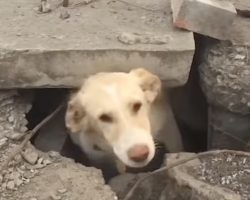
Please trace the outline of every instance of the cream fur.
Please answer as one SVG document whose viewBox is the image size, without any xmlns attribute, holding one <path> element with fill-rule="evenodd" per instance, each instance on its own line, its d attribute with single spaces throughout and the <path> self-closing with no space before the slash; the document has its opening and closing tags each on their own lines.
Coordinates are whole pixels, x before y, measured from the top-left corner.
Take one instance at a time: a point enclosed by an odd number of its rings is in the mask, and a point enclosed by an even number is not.
<svg viewBox="0 0 250 200">
<path fill-rule="evenodd" d="M 132 167 L 142 167 L 148 164 L 154 156 L 155 152 L 154 139 L 158 140 L 165 144 L 169 151 L 176 152 L 183 150 L 181 138 L 170 106 L 167 97 L 162 93 L 161 82 L 158 77 L 143 69 L 137 69 L 127 73 L 99 73 L 88 78 L 84 83 L 81 88 L 71 99 L 69 103 L 65 118 L 66 126 L 71 132 L 71 137 L 74 143 L 80 146 L 84 152 L 88 155 L 89 159 L 97 163 L 103 160 L 109 160 L 121 168 L 121 164 Z M 142 162 L 135 162 L 130 159 L 127 154 L 129 149 L 138 144 L 144 144 L 148 146 L 149 150 L 149 154 L 146 160 Z M 137 103 L 142 104 L 137 112 Z"/>
</svg>

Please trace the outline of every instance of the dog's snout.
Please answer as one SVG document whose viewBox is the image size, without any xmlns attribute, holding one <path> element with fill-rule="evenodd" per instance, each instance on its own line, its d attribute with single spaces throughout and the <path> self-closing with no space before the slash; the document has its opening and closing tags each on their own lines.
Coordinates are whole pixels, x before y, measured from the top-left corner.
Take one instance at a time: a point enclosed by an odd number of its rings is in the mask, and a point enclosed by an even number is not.
<svg viewBox="0 0 250 200">
<path fill-rule="evenodd" d="M 128 151 L 128 155 L 129 159 L 130 159 L 136 162 L 140 162 L 145 161 L 148 157 L 149 153 L 149 149 L 147 145 L 135 145 L 135 146 L 129 149 Z"/>
</svg>

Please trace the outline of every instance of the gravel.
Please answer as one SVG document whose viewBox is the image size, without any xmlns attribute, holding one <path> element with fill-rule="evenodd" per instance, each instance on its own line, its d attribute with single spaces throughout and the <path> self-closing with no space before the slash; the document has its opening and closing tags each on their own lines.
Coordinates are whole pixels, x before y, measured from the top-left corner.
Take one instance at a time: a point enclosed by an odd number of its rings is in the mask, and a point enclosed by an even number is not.
<svg viewBox="0 0 250 200">
<path fill-rule="evenodd" d="M 242 156 L 236 155 L 232 153 L 221 153 L 220 155 L 212 156 L 208 156 L 204 158 L 201 158 L 201 165 L 196 168 L 189 168 L 189 172 L 198 179 L 211 184 L 227 188 L 232 190 L 241 196 L 243 200 L 250 200 L 250 157 L 246 156 Z"/>
</svg>

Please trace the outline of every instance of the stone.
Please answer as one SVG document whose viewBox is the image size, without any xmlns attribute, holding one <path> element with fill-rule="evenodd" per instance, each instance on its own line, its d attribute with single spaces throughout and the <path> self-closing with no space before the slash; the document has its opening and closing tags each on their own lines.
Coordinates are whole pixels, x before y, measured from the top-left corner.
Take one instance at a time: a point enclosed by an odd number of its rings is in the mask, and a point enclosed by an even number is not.
<svg viewBox="0 0 250 200">
<path fill-rule="evenodd" d="M 53 200 L 61 200 L 61 196 L 53 194 L 51 196 L 50 194 L 50 199 Z"/>
<path fill-rule="evenodd" d="M 64 20 L 69 18 L 70 16 L 69 12 L 65 9 L 61 9 L 60 12 L 60 18 Z"/>
<path fill-rule="evenodd" d="M 18 141 L 22 139 L 25 135 L 24 133 L 13 132 L 13 133 L 8 134 L 6 137 L 10 138 L 9 139 Z"/>
<path fill-rule="evenodd" d="M 208 0 L 171 0 L 172 4 L 171 4 L 173 15 L 173 22 L 175 26 L 181 28 L 186 29 L 190 31 L 198 33 L 218 39 L 225 40 L 229 39 L 232 26 L 237 14 L 235 8 L 232 3 L 224 1 Z"/>
<path fill-rule="evenodd" d="M 31 148 L 27 148 L 23 153 L 22 151 L 22 155 L 25 160 L 26 161 L 30 164 L 33 165 L 37 162 L 38 158 L 38 154 L 35 150 Z"/>
<path fill-rule="evenodd" d="M 3 180 L 3 177 L 0 173 L 0 184 L 1 184 Z"/>
<path fill-rule="evenodd" d="M 3 138 L 1 139 L 0 140 L 0 150 L 2 148 L 6 145 L 7 145 L 8 138 L 7 140 L 7 138 Z"/>
<path fill-rule="evenodd" d="M 14 181 L 9 181 L 6 186 L 7 189 L 10 190 L 14 190 L 15 189 L 15 185 Z"/>
<path fill-rule="evenodd" d="M 159 45 L 168 43 L 170 39 L 168 35 L 159 35 L 148 33 L 129 33 L 123 32 L 125 33 L 121 33 L 118 37 L 118 40 L 123 43 L 125 44 L 129 44 L 130 45 L 138 43 L 143 44 L 154 44 Z"/>
<path fill-rule="evenodd" d="M 131 5 L 118 1 L 110 2 L 109 0 L 93 1 L 91 4 L 94 8 L 90 6 L 71 6 L 70 18 L 63 20 L 59 19 L 57 10 L 53 8 L 51 13 L 46 13 L 39 15 L 33 10 L 34 4 L 34 0 L 10 0 L 6 1 L 0 1 L 1 23 L 5 29 L 0 29 L 0 88 L 12 88 L 75 87 L 82 83 L 82 80 L 92 74 L 99 72 L 126 71 L 139 67 L 143 67 L 160 76 L 165 85 L 172 87 L 184 85 L 187 81 L 193 57 L 195 47 L 192 33 L 180 30 L 173 27 L 170 5 L 170 0 L 136 0 L 136 6 L 131 11 Z M 146 44 L 138 44 L 129 45 L 121 43 L 117 38 L 120 34 L 125 32 L 142 34 L 150 33 L 155 43 L 160 38 L 170 38 L 160 44 L 153 44 L 151 40 Z M 116 13 L 112 12 L 114 6 Z M 15 35 L 18 31 L 19 36 Z"/>
<path fill-rule="evenodd" d="M 65 188 L 61 188 L 63 189 L 59 189 L 58 192 L 62 194 L 66 193 L 67 191 L 67 189 Z"/>
</svg>

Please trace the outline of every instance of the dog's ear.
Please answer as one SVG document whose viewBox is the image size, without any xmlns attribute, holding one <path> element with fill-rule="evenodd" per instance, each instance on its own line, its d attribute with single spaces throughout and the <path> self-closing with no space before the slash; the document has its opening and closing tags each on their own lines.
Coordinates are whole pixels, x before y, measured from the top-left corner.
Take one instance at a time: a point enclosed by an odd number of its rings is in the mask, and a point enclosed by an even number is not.
<svg viewBox="0 0 250 200">
<path fill-rule="evenodd" d="M 86 114 L 84 109 L 83 105 L 81 105 L 77 96 L 74 96 L 68 103 L 67 108 L 65 116 L 65 120 L 66 128 L 72 133 L 76 133 L 80 131 L 81 131 L 83 123 L 84 118 Z"/>
<path fill-rule="evenodd" d="M 148 102 L 150 103 L 154 102 L 160 93 L 161 89 L 161 80 L 157 76 L 146 70 L 142 68 L 138 68 L 130 71 L 130 74 L 135 75 L 138 79 L 141 87 L 144 92 Z"/>
</svg>

